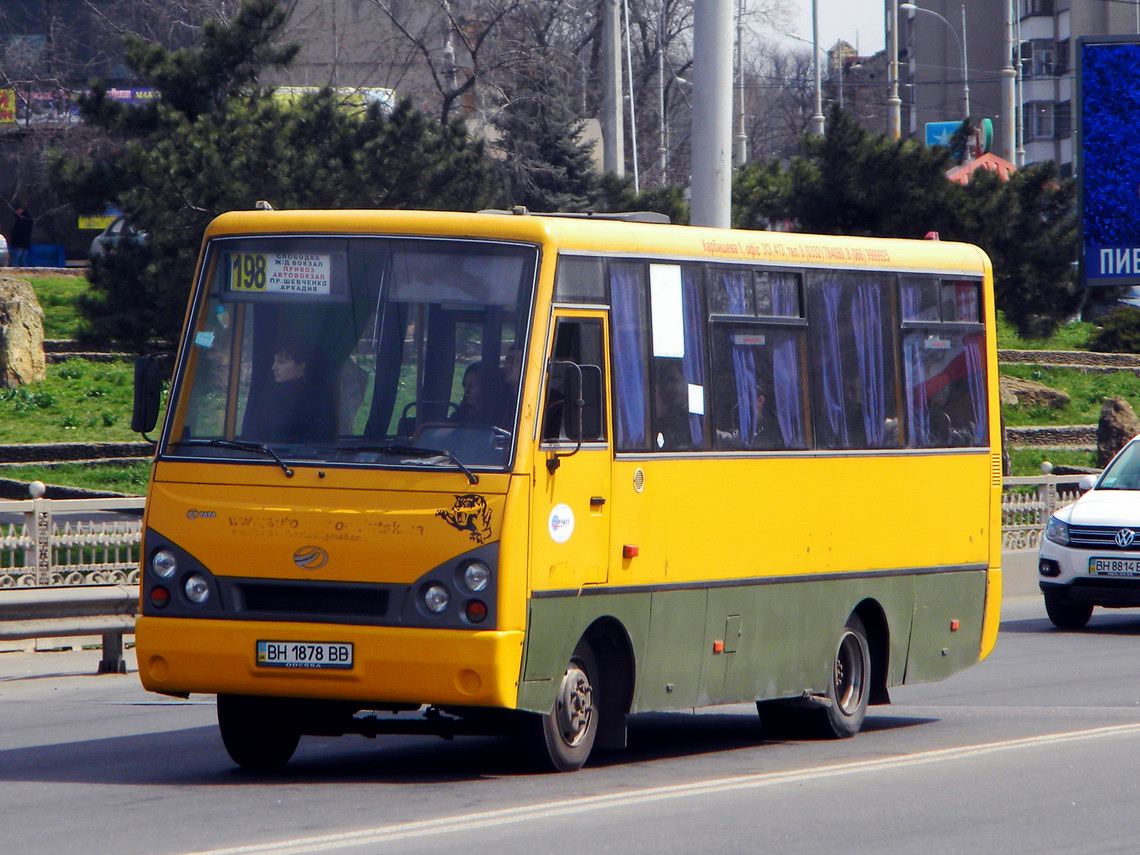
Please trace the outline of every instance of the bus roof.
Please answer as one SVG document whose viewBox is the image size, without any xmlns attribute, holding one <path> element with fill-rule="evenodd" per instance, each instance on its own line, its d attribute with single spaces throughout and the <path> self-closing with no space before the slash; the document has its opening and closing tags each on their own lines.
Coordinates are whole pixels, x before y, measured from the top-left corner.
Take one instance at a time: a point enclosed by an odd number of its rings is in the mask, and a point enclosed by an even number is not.
<svg viewBox="0 0 1140 855">
<path fill-rule="evenodd" d="M 936 270 L 977 275 L 989 269 L 989 258 L 977 246 L 954 242 L 809 234 L 758 230 L 733 230 L 586 216 L 574 217 L 533 214 L 522 212 L 485 212 L 475 213 L 399 210 L 263 210 L 226 212 L 215 219 L 207 229 L 206 237 L 259 234 L 357 234 L 424 235 L 523 241 L 569 251 L 669 259 L 721 259 L 725 261 L 800 267 L 831 267 L 903 270 Z"/>
</svg>

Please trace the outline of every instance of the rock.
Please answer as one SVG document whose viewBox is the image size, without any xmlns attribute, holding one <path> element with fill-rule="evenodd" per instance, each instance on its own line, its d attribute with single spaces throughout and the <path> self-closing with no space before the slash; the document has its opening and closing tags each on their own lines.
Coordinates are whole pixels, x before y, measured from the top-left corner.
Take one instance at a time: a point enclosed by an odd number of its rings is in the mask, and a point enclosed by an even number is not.
<svg viewBox="0 0 1140 855">
<path fill-rule="evenodd" d="M 30 283 L 24 280 L 2 278 L 0 282 L 0 387 L 11 387 L 41 381 L 46 377 L 44 349 L 43 313 Z"/>
<path fill-rule="evenodd" d="M 1063 391 L 1055 389 L 1036 382 L 1013 377 L 1001 376 L 999 380 L 999 389 L 1002 404 L 1009 406 L 1018 405 L 1030 407 L 1035 406 L 1054 409 L 1061 409 L 1071 401 L 1069 395 Z"/>
<path fill-rule="evenodd" d="M 1121 398 L 1106 398 L 1103 404 L 1097 430 L 1097 466 L 1103 468 L 1116 453 L 1133 437 L 1140 433 L 1140 420 L 1128 402 Z"/>
</svg>

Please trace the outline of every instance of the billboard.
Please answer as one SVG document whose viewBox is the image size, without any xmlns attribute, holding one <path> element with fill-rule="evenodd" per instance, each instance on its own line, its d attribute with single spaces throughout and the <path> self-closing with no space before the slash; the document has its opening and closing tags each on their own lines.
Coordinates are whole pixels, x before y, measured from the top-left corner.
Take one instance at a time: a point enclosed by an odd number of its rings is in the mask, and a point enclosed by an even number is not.
<svg viewBox="0 0 1140 855">
<path fill-rule="evenodd" d="M 1136 118 L 1140 113 L 1140 35 L 1118 36 L 1086 36 L 1078 39 L 1077 83 L 1077 174 L 1079 183 L 1082 244 L 1081 268 L 1084 285 L 1140 285 L 1140 130 Z"/>
</svg>

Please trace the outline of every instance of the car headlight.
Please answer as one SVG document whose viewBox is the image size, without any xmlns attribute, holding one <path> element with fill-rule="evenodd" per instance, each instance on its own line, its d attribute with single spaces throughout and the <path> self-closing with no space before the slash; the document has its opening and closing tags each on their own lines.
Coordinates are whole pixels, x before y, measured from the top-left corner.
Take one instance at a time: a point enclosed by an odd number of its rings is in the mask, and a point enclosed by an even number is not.
<svg viewBox="0 0 1140 855">
<path fill-rule="evenodd" d="M 1069 545 L 1070 541 L 1070 526 L 1066 523 L 1054 516 L 1049 519 L 1045 532 L 1045 537 L 1051 541 L 1061 545 Z"/>
</svg>

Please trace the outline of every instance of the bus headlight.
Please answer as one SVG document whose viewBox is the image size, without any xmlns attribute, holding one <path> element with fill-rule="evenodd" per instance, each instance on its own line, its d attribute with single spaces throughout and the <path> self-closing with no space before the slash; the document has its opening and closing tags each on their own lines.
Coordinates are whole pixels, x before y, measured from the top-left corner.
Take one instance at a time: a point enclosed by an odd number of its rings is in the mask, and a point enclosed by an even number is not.
<svg viewBox="0 0 1140 855">
<path fill-rule="evenodd" d="M 465 568 L 463 576 L 464 583 L 471 592 L 480 592 L 487 588 L 490 581 L 491 573 L 489 567 L 484 563 L 480 561 L 473 561 Z"/>
<path fill-rule="evenodd" d="M 210 593 L 210 589 L 209 584 L 205 578 L 198 574 L 192 574 L 186 578 L 184 586 L 184 591 L 187 598 L 192 602 L 196 604 L 203 604 L 208 600 Z"/>
<path fill-rule="evenodd" d="M 423 595 L 424 604 L 427 610 L 435 614 L 440 614 L 444 612 L 449 604 L 450 594 L 444 586 L 437 584 L 432 584 L 425 589 Z"/>
<path fill-rule="evenodd" d="M 1067 546 L 1070 542 L 1070 526 L 1053 516 L 1048 521 L 1045 533 L 1045 537 L 1049 540 L 1058 544 Z"/>
<path fill-rule="evenodd" d="M 168 579 L 172 577 L 177 570 L 177 561 L 174 555 L 171 551 L 165 549 L 161 549 L 156 551 L 152 557 L 151 566 L 152 572 L 158 577 L 164 579 Z"/>
</svg>

